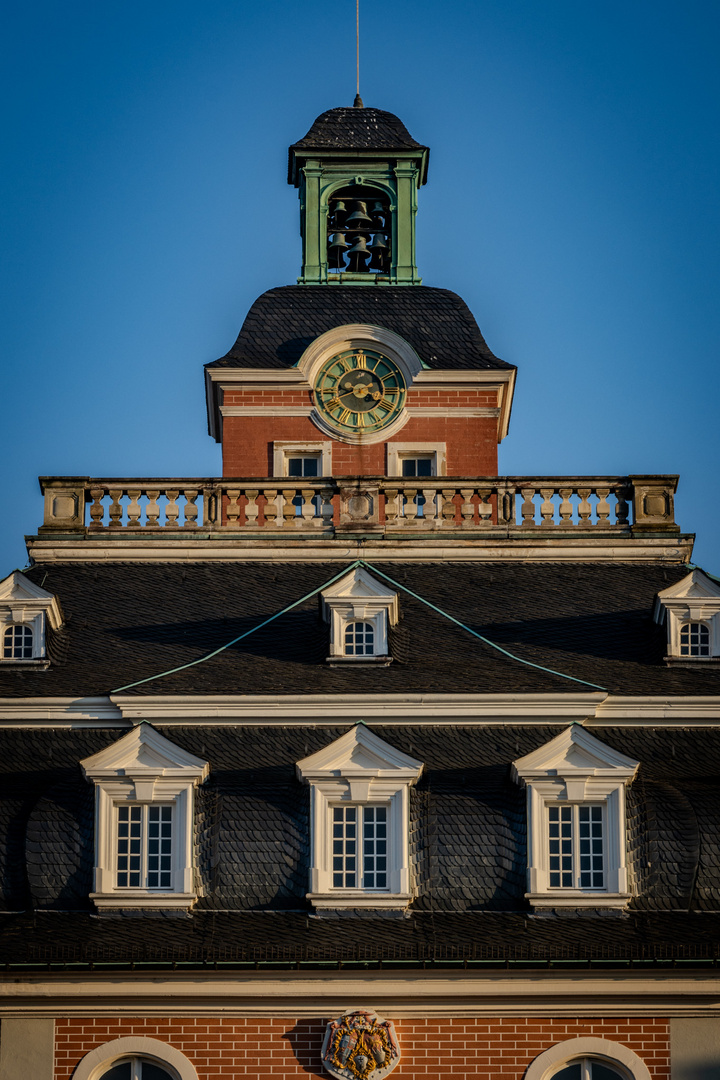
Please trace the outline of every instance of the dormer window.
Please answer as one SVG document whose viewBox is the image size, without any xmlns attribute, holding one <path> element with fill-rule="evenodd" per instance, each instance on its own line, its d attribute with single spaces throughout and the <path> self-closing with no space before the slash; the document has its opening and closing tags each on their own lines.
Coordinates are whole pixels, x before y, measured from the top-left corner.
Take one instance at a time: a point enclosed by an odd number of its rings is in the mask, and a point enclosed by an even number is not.
<svg viewBox="0 0 720 1080">
<path fill-rule="evenodd" d="M 36 584 L 22 572 L 16 571 L 0 582 L 0 663 L 47 666 L 46 655 L 47 625 L 56 630 L 62 626 L 62 616 L 57 598 Z"/>
<path fill-rule="evenodd" d="M 29 624 L 17 623 L 6 628 L 3 637 L 3 659 L 20 660 L 31 660 L 33 656 L 34 637 L 32 628 Z"/>
<path fill-rule="evenodd" d="M 142 723 L 118 741 L 81 763 L 85 777 L 94 783 L 96 792 L 95 839 L 95 888 L 91 896 L 99 908 L 190 908 L 197 897 L 193 861 L 194 839 L 194 788 L 208 776 L 208 764 L 169 741 L 147 723 Z"/>
<path fill-rule="evenodd" d="M 422 773 L 422 764 L 379 738 L 362 723 L 323 749 L 297 763 L 297 775 L 311 788 L 311 865 L 308 898 L 319 909 L 376 908 L 405 909 L 412 898 L 413 888 L 409 849 L 409 790 Z"/>
<path fill-rule="evenodd" d="M 357 567 L 321 593 L 323 616 L 330 625 L 330 653 L 327 659 L 331 662 L 376 662 L 389 663 L 391 659 L 388 654 L 388 627 L 396 624 L 398 617 L 398 599 L 396 593 L 376 579 L 362 567 Z"/>
<path fill-rule="evenodd" d="M 577 723 L 548 743 L 513 763 L 513 777 L 527 789 L 528 841 L 527 896 L 535 908 L 625 907 L 630 897 L 626 861 L 625 820 L 625 789 L 637 772 L 639 763 L 605 745 Z"/>
<path fill-rule="evenodd" d="M 666 662 L 692 664 L 717 661 L 720 657 L 720 583 L 699 569 L 695 569 L 680 581 L 657 595 L 654 612 L 655 622 L 666 625 L 667 639 Z"/>
</svg>

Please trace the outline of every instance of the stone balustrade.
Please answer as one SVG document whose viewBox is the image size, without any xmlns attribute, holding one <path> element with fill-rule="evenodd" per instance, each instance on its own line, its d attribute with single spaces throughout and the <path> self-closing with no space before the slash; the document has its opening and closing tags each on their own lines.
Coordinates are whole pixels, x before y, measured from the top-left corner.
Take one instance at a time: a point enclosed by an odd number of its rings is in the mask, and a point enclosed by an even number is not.
<svg viewBox="0 0 720 1080">
<path fill-rule="evenodd" d="M 45 517 L 39 533 L 69 533 L 130 535 L 196 531 L 251 534 L 258 531 L 330 536 L 348 533 L 380 533 L 387 535 L 443 531 L 504 533 L 518 530 L 603 531 L 624 535 L 641 531 L 679 532 L 673 516 L 677 476 L 648 475 L 617 477 L 551 477 L 397 478 L 381 477 L 289 478 L 101 479 L 78 477 L 41 477 L 40 482 L 45 498 Z"/>
</svg>

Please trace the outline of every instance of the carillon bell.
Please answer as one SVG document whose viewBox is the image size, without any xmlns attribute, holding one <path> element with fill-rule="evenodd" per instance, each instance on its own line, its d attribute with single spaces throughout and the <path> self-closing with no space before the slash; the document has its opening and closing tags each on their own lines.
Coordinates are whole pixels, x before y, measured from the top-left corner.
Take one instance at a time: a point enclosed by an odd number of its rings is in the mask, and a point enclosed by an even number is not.
<svg viewBox="0 0 720 1080">
<path fill-rule="evenodd" d="M 355 272 L 362 272 L 366 270 L 366 261 L 370 253 L 367 249 L 367 243 L 365 237 L 359 236 L 355 241 L 354 246 L 348 251 L 349 267 L 350 271 Z"/>
<path fill-rule="evenodd" d="M 333 227 L 338 228 L 344 224 L 347 211 L 345 201 L 337 200 L 332 208 L 332 223 Z"/>
<path fill-rule="evenodd" d="M 370 270 L 383 270 L 389 253 L 389 246 L 383 233 L 378 232 L 373 234 L 372 241 L 369 246 L 369 250 L 372 256 L 370 266 Z"/>
<path fill-rule="evenodd" d="M 367 229 L 371 224 L 371 218 L 368 216 L 366 202 L 359 201 L 354 204 L 355 208 L 346 220 L 346 227 L 363 230 Z"/>
<path fill-rule="evenodd" d="M 349 246 L 346 242 L 344 233 L 338 232 L 330 236 L 328 242 L 328 263 L 330 268 L 335 269 L 344 269 L 344 256 L 345 252 Z"/>
<path fill-rule="evenodd" d="M 375 226 L 382 228 L 384 228 L 386 211 L 383 205 L 380 201 L 374 201 L 372 209 L 372 219 Z"/>
</svg>

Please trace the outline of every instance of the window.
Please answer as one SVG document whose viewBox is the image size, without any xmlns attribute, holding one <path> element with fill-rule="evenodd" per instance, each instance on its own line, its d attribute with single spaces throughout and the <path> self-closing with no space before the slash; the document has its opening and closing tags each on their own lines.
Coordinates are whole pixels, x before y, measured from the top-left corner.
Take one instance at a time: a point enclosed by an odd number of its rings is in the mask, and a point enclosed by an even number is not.
<svg viewBox="0 0 720 1080">
<path fill-rule="evenodd" d="M 320 454 L 312 454 L 314 455 L 296 456 L 287 455 L 287 473 L 288 477 L 318 477 L 320 474 L 321 461 Z"/>
<path fill-rule="evenodd" d="M 388 442 L 387 447 L 387 466 L 388 476 L 397 476 L 407 478 L 442 476 L 446 476 L 446 443 L 402 443 Z"/>
<path fill-rule="evenodd" d="M 206 778 L 209 765 L 169 741 L 146 723 L 142 723 L 121 739 L 81 763 L 86 778 L 95 783 L 96 793 L 94 902 L 99 908 L 189 908 L 197 898 L 193 864 L 194 788 Z"/>
<path fill-rule="evenodd" d="M 333 888 L 357 888 L 360 883 L 363 889 L 387 889 L 387 807 L 372 805 L 361 806 L 334 806 L 333 811 Z"/>
<path fill-rule="evenodd" d="M 172 1073 L 152 1062 L 135 1057 L 111 1066 L 108 1071 L 102 1073 L 97 1080 L 175 1080 Z"/>
<path fill-rule="evenodd" d="M 316 478 L 332 475 L 332 443 L 328 441 L 298 441 L 294 442 L 276 441 L 273 445 L 273 472 L 276 477 Z"/>
<path fill-rule="evenodd" d="M 33 658 L 33 632 L 31 627 L 26 624 L 13 624 L 5 630 L 3 641 L 3 659 L 25 660 Z"/>
<path fill-rule="evenodd" d="M 710 633 L 707 624 L 698 622 L 689 622 L 682 625 L 680 631 L 680 656 L 710 656 Z"/>
<path fill-rule="evenodd" d="M 422 764 L 391 746 L 372 732 L 361 723 L 323 749 L 297 763 L 296 767 L 299 778 L 311 787 L 311 867 L 308 897 L 317 909 L 360 908 L 404 909 L 412 898 L 413 886 L 409 858 L 409 790 L 421 774 Z"/>
<path fill-rule="evenodd" d="M 48 624 L 57 631 L 62 625 L 62 616 L 57 598 L 37 585 L 22 572 L 16 571 L 0 582 L 0 662 L 15 664 L 36 664 L 47 667 L 46 654 L 46 628 Z"/>
<path fill-rule="evenodd" d="M 655 601 L 654 618 L 657 623 L 666 625 L 667 637 L 667 653 L 665 659 L 667 663 L 693 664 L 716 661 L 720 656 L 720 582 L 696 568 L 678 582 L 658 594 Z"/>
<path fill-rule="evenodd" d="M 402 477 L 428 477 L 434 475 L 434 457 L 426 456 L 428 457 L 406 457 L 401 460 L 402 472 Z"/>
<path fill-rule="evenodd" d="M 625 1073 L 620 1072 L 604 1063 L 590 1058 L 584 1058 L 566 1065 L 552 1074 L 552 1080 L 626 1080 Z"/>
<path fill-rule="evenodd" d="M 642 1059 L 628 1047 L 610 1040 L 586 1036 L 559 1042 L 541 1053 L 529 1064 L 523 1080 L 651 1080 L 650 1072 Z"/>
<path fill-rule="evenodd" d="M 640 763 L 624 756 L 591 735 L 579 724 L 575 724 L 550 742 L 513 763 L 513 775 L 516 781 L 525 785 L 527 792 L 528 838 L 527 896 L 535 907 L 624 907 L 629 899 L 625 833 L 625 788 L 635 776 Z"/>
<path fill-rule="evenodd" d="M 351 571 L 344 577 L 321 593 L 322 610 L 324 618 L 330 625 L 330 654 L 326 660 L 337 663 L 378 662 L 389 663 L 388 648 L 388 625 L 395 626 L 398 620 L 398 595 L 363 568 L 359 567 Z"/>
</svg>

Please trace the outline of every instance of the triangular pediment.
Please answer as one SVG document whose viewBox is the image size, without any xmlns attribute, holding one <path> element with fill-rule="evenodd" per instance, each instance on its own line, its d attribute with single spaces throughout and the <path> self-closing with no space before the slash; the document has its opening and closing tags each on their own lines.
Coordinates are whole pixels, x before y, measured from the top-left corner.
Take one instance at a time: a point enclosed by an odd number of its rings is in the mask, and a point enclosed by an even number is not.
<svg viewBox="0 0 720 1080">
<path fill-rule="evenodd" d="M 22 571 L 16 570 L 0 582 L 0 605 L 15 611 L 22 611 L 29 614 L 37 613 L 44 611 L 48 613 L 52 625 L 56 630 L 62 623 L 62 617 L 57 599 L 52 593 L 48 592 L 32 581 Z"/>
<path fill-rule="evenodd" d="M 702 598 L 720 599 L 720 583 L 712 579 L 702 569 L 696 568 L 678 582 L 666 589 L 658 593 L 658 600 L 663 601 L 669 599 Z"/>
<path fill-rule="evenodd" d="M 514 779 L 523 779 L 553 776 L 614 776 L 620 779 L 628 779 L 636 773 L 639 763 L 608 746 L 592 735 L 578 723 L 573 725 L 536 750 L 512 763 Z"/>
<path fill-rule="evenodd" d="M 361 605 L 371 610 L 386 609 L 391 625 L 396 625 L 398 618 L 398 599 L 397 592 L 376 578 L 363 567 L 357 566 L 350 570 L 344 576 L 320 592 L 324 616 L 329 619 L 329 612 L 333 609 L 339 610 L 348 609 Z"/>
<path fill-rule="evenodd" d="M 81 761 L 81 766 L 86 777 L 92 779 L 123 776 L 134 777 L 171 777 L 204 778 L 209 768 L 208 764 L 174 744 L 146 723 L 142 723 L 109 747 Z"/>
<path fill-rule="evenodd" d="M 299 777 L 304 780 L 314 780 L 341 776 L 396 777 L 400 779 L 415 780 L 422 770 L 423 764 L 387 743 L 363 724 L 358 724 L 348 732 L 319 751 L 299 761 L 296 766 Z"/>
</svg>

